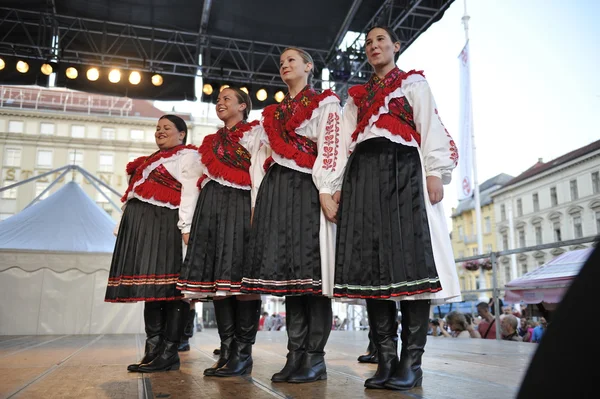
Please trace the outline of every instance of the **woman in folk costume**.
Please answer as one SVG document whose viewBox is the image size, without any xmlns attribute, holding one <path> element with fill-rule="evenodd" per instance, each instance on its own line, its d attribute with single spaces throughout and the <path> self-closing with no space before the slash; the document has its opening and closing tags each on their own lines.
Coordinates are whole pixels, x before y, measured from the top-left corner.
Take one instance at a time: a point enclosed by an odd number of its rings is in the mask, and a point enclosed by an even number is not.
<svg viewBox="0 0 600 399">
<path fill-rule="evenodd" d="M 339 99 L 331 90 L 316 92 L 310 84 L 314 60 L 302 49 L 288 48 L 280 56 L 280 75 L 290 91 L 281 103 L 264 108 L 262 123 L 264 130 L 261 141 L 273 151 L 262 170 L 259 165 L 253 165 L 252 184 L 257 191 L 247 261 L 248 272 L 243 275 L 242 288 L 245 292 L 285 296 L 288 351 L 286 366 L 272 377 L 272 381 L 302 383 L 327 378 L 324 356 L 324 348 L 331 330 L 332 320 L 331 300 L 333 279 L 335 226 L 332 221 L 338 208 L 332 194 L 341 188 L 341 177 L 336 181 L 329 179 L 336 168 L 334 146 L 339 137 L 341 125 Z"/>
<path fill-rule="evenodd" d="M 374 26 L 368 33 L 365 44 L 366 55 L 375 72 L 367 84 L 351 87 L 343 116 L 344 135 L 350 136 L 349 147 L 338 154 L 351 154 L 347 161 L 342 158 L 337 162 L 345 168 L 338 214 L 335 281 L 334 292 L 336 297 L 366 298 L 370 331 L 378 353 L 378 368 L 376 374 L 364 383 L 367 388 L 411 389 L 422 384 L 421 358 L 426 342 L 430 301 L 460 301 L 460 290 L 442 204 L 443 184 L 448 184 L 458 159 L 456 145 L 442 124 L 429 86 L 422 72 L 399 70 L 394 63 L 401 44 L 392 29 Z M 397 309 L 395 301 L 400 301 L 402 346 L 400 360 L 397 355 Z"/>
<path fill-rule="evenodd" d="M 203 372 L 207 376 L 234 376 L 248 374 L 252 371 L 252 346 L 255 341 L 261 309 L 260 294 L 240 295 L 244 264 L 244 255 L 248 240 L 251 220 L 251 182 L 249 170 L 252 162 L 264 163 L 266 157 L 251 159 L 251 154 L 261 154 L 253 148 L 261 143 L 256 141 L 260 127 L 258 121 L 246 122 L 252 105 L 248 94 L 237 88 L 226 88 L 219 93 L 216 106 L 217 116 L 223 121 L 225 126 L 204 139 L 199 151 L 203 175 L 199 181 L 200 193 L 193 219 L 188 249 L 178 285 L 187 297 L 212 297 L 221 344 L 220 357 L 214 365 Z"/>
<path fill-rule="evenodd" d="M 189 306 L 176 286 L 183 261 L 184 249 L 188 241 L 192 218 L 198 196 L 197 180 L 200 176 L 197 148 L 186 144 L 187 128 L 185 121 L 174 115 L 165 115 L 158 120 L 155 135 L 155 140 L 159 150 L 151 155 L 138 158 L 127 165 L 129 185 L 122 199 L 125 203 L 112 260 L 105 300 L 109 302 L 145 302 L 144 315 L 145 328 L 147 337 L 144 356 L 140 362 L 128 366 L 128 371 L 153 372 L 179 369 L 180 361 L 177 350 L 188 316 Z"/>
</svg>

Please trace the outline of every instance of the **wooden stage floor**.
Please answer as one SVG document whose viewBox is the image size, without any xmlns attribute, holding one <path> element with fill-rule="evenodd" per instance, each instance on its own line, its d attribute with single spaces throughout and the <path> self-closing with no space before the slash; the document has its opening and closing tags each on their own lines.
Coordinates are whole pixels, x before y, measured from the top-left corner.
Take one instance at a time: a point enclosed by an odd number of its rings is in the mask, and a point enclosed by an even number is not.
<svg viewBox="0 0 600 399">
<path fill-rule="evenodd" d="M 270 377 L 284 365 L 286 350 L 286 332 L 259 332 L 254 350 L 254 369 L 251 377 L 216 378 L 203 377 L 202 371 L 214 363 L 213 349 L 220 343 L 215 329 L 206 329 L 195 334 L 191 341 L 192 350 L 182 354 L 182 368 L 178 371 L 151 374 L 127 373 L 126 365 L 137 360 L 142 351 L 144 337 L 140 335 L 114 335 L 0 336 L 0 398 L 233 398 L 237 399 L 288 398 L 420 398 L 440 399 L 444 398 L 475 399 L 514 398 L 535 349 L 535 344 L 476 339 L 462 340 L 447 338 L 429 338 L 423 361 L 425 373 L 423 387 L 402 393 L 388 390 L 364 390 L 363 381 L 374 373 L 376 365 L 358 363 L 355 358 L 367 348 L 367 332 L 333 331 L 326 348 L 328 372 L 328 380 L 307 384 L 271 384 Z"/>
</svg>

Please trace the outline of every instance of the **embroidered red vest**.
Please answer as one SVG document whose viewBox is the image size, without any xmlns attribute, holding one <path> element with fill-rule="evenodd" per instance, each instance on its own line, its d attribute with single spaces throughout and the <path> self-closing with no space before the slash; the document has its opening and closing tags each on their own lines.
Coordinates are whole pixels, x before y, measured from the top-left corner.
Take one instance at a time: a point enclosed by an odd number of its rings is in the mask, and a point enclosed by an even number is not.
<svg viewBox="0 0 600 399">
<path fill-rule="evenodd" d="M 144 181 L 143 173 L 148 167 L 157 161 L 171 157 L 184 148 L 197 150 L 194 145 L 179 145 L 165 151 L 158 151 L 149 156 L 138 158 L 127 165 L 127 174 L 131 176 L 128 187 L 121 201 L 126 202 L 130 193 L 132 191 L 138 196 L 148 200 L 152 199 L 158 202 L 167 203 L 176 207 L 180 206 L 181 194 L 181 183 L 174 178 L 161 163 L 151 171 Z M 141 183 L 137 185 L 141 180 Z"/>
<path fill-rule="evenodd" d="M 247 149 L 239 143 L 244 134 L 259 124 L 258 120 L 249 123 L 245 122 L 240 122 L 230 129 L 224 128 L 220 129 L 214 134 L 207 136 L 198 150 L 201 156 L 202 162 L 211 176 L 220 178 L 234 184 L 241 186 L 251 186 L 251 180 L 249 172 L 251 162 L 251 155 Z M 204 175 L 198 181 L 198 187 L 200 188 L 202 183 L 208 176 Z"/>
<path fill-rule="evenodd" d="M 384 106 L 386 97 L 399 88 L 407 77 L 413 74 L 418 74 L 423 75 L 422 71 L 414 71 L 404 72 L 397 68 L 393 68 L 382 80 L 375 75 L 366 84 L 355 86 L 349 89 L 348 93 L 353 99 L 358 108 L 357 126 L 352 135 L 352 140 L 356 141 L 359 134 L 363 132 L 368 125 L 371 117 L 379 112 L 379 109 Z M 374 125 L 380 128 L 385 129 L 395 135 L 401 136 L 405 141 L 410 141 L 414 138 L 420 146 L 421 137 L 419 133 L 417 132 L 413 117 L 413 111 L 406 97 L 401 97 L 390 100 L 388 106 L 389 112 L 379 116 Z"/>
<path fill-rule="evenodd" d="M 317 143 L 306 137 L 299 135 L 294 131 L 306 120 L 310 119 L 314 110 L 318 108 L 321 101 L 332 95 L 337 97 L 330 89 L 318 94 L 313 88 L 308 85 L 294 98 L 290 98 L 289 93 L 281 103 L 266 107 L 263 111 L 263 124 L 272 150 L 281 157 L 292 160 L 299 166 L 305 168 L 312 168 L 316 160 L 318 151 Z M 265 163 L 265 170 L 274 162 L 271 156 Z"/>
</svg>

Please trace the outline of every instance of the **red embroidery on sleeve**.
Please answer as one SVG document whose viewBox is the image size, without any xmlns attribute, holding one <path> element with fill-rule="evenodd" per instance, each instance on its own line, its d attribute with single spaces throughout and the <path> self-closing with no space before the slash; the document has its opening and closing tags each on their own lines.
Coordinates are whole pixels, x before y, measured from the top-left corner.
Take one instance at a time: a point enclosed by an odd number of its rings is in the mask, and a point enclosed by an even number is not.
<svg viewBox="0 0 600 399">
<path fill-rule="evenodd" d="M 332 111 L 328 116 L 327 123 L 325 129 L 326 131 L 324 139 L 323 154 L 323 169 L 327 170 L 328 169 L 335 171 L 336 167 L 339 143 L 339 115 Z"/>
<path fill-rule="evenodd" d="M 435 113 L 438 117 L 438 119 L 444 130 L 447 136 L 450 140 L 449 142 L 450 150 L 450 157 L 454 162 L 454 166 L 457 166 L 458 160 L 459 159 L 458 150 L 456 144 L 447 130 L 444 125 L 439 115 L 437 108 L 436 107 L 435 112 Z"/>
</svg>

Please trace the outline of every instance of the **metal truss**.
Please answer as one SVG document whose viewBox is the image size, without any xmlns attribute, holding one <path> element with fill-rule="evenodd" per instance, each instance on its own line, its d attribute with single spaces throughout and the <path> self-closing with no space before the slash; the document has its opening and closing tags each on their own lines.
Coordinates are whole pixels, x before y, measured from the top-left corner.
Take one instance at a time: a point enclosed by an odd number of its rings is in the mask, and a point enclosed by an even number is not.
<svg viewBox="0 0 600 399">
<path fill-rule="evenodd" d="M 202 20 L 198 32 L 165 29 L 62 15 L 55 12 L 41 12 L 0 7 L 0 55 L 46 60 L 57 60 L 62 63 L 78 64 L 128 69 L 189 77 L 201 76 L 213 80 L 283 86 L 278 73 L 280 53 L 289 45 L 254 41 L 206 34 L 207 20 Z M 349 85 L 365 82 L 372 73 L 364 54 L 364 34 L 376 23 L 392 26 L 402 42 L 401 53 L 444 12 L 453 0 L 385 0 L 354 42 L 342 53 L 338 49 L 363 0 L 354 0 L 330 50 L 306 49 L 314 58 L 317 70 L 327 67 L 334 73 L 327 83 L 335 88 L 343 97 Z M 206 0 L 203 15 L 207 15 L 212 1 Z M 317 74 L 314 80 L 318 83 L 323 81 Z"/>
</svg>

